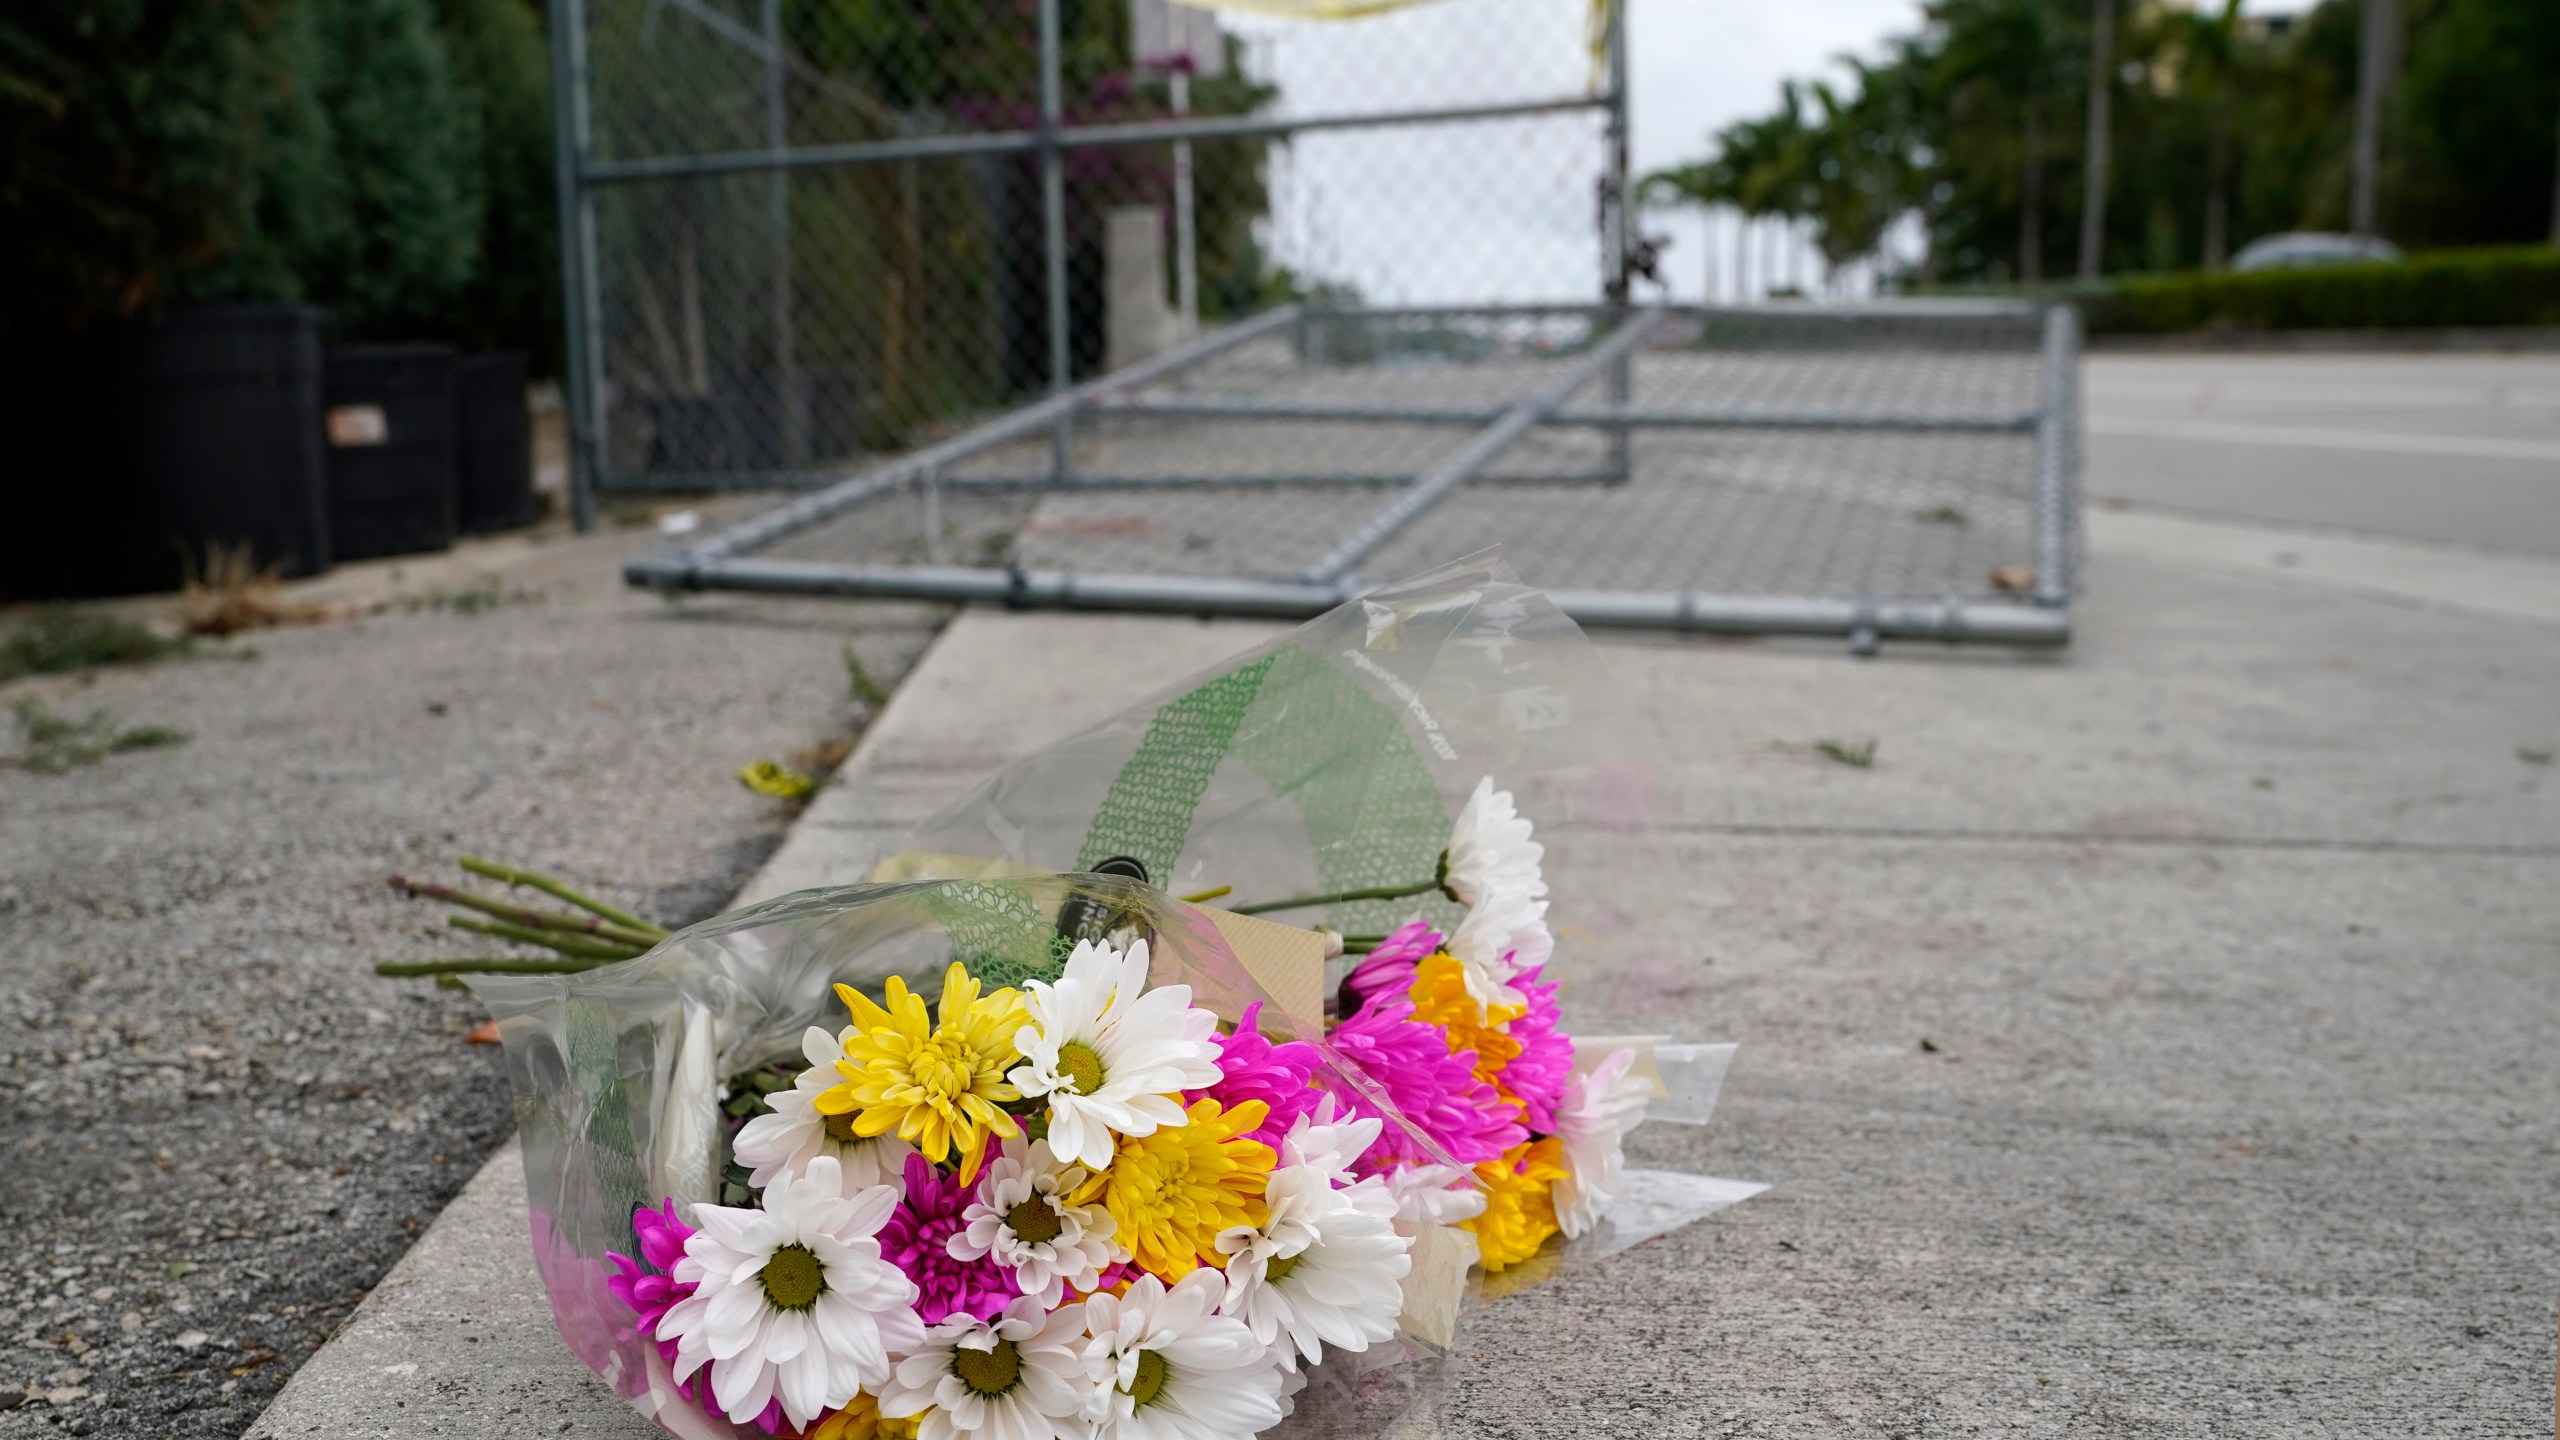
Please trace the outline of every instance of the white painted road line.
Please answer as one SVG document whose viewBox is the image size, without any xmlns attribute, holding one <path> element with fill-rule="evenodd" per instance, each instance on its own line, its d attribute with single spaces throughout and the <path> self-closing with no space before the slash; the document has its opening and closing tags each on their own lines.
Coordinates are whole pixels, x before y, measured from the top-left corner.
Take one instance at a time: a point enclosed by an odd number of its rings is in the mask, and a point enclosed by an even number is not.
<svg viewBox="0 0 2560 1440">
<path fill-rule="evenodd" d="M 2155 419 L 2115 416 L 2090 416 L 2085 423 L 2090 433 L 2103 436 L 2201 441 L 2219 443 L 2459 458 L 2542 460 L 2560 462 L 2560 440 L 2549 441 L 2470 436 L 2436 435 L 2230 421 Z"/>
</svg>

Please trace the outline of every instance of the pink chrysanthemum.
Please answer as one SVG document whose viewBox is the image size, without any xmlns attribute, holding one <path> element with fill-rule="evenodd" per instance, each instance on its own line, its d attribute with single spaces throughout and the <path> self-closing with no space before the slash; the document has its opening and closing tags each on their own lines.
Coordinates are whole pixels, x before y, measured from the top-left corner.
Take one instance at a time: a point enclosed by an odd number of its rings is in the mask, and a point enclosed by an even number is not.
<svg viewBox="0 0 2560 1440">
<path fill-rule="evenodd" d="M 658 1210 L 641 1209 L 634 1214 L 632 1226 L 642 1256 L 639 1261 L 608 1251 L 606 1258 L 623 1273 L 607 1277 L 608 1289 L 632 1308 L 637 1318 L 634 1335 L 654 1345 L 672 1368 L 679 1343 L 657 1337 L 656 1327 L 668 1309 L 694 1292 L 697 1284 L 673 1280 L 671 1274 L 693 1230 L 678 1218 L 672 1198 Z M 708 1367 L 676 1385 L 677 1391 L 717 1420 L 726 1418 L 712 1391 Z M 788 1428 L 778 1397 L 754 1418 L 757 1427 L 778 1435 Z"/>
<path fill-rule="evenodd" d="M 957 1259 L 948 1251 L 949 1237 L 966 1229 L 964 1213 L 974 1193 L 918 1154 L 910 1154 L 904 1164 L 905 1198 L 878 1233 L 882 1256 L 901 1269 L 922 1293 L 914 1306 L 919 1317 L 928 1327 L 963 1312 L 982 1320 L 994 1320 L 1020 1292 L 1010 1271 L 988 1254 L 976 1260 Z"/>
<path fill-rule="evenodd" d="M 1241 1136 L 1277 1149 L 1298 1117 L 1312 1111 L 1320 1094 L 1308 1081 L 1322 1059 L 1312 1046 L 1296 1041 L 1275 1045 L 1258 1032 L 1258 1018 L 1263 1002 L 1257 1001 L 1243 1009 L 1234 1034 L 1219 1037 L 1221 1079 L 1213 1086 L 1183 1094 L 1185 1108 L 1203 1096 L 1217 1100 L 1223 1110 L 1232 1110 L 1249 1101 L 1262 1101 L 1269 1109 L 1262 1126 Z"/>
<path fill-rule="evenodd" d="M 1412 921 L 1385 937 L 1352 971 L 1344 983 L 1364 1007 L 1381 995 L 1401 997 L 1410 990 L 1418 963 L 1442 947 L 1445 938 L 1425 921 Z"/>
<path fill-rule="evenodd" d="M 1519 1122 L 1520 1108 L 1474 1074 L 1475 1054 L 1470 1050 L 1450 1051 L 1442 1030 L 1413 1020 L 1410 1001 L 1383 998 L 1337 1026 L 1329 1038 L 1345 1060 L 1376 1084 L 1407 1119 L 1461 1164 L 1472 1165 L 1499 1157 L 1506 1149 L 1529 1138 Z M 1363 1173 L 1375 1173 L 1396 1164 L 1430 1161 L 1390 1119 L 1359 1164 Z M 1380 1115 L 1378 1108 L 1356 1091 L 1346 1097 L 1361 1115 Z"/>
<path fill-rule="evenodd" d="M 1513 982 L 1527 1000 L 1526 1013 L 1507 1022 L 1503 1031 L 1522 1048 L 1502 1069 L 1498 1083 L 1522 1104 L 1522 1120 L 1534 1135 L 1554 1134 L 1556 1109 L 1560 1106 L 1572 1072 L 1574 1055 L 1571 1039 L 1561 1030 L 1561 1015 L 1555 998 L 1558 982 L 1539 983 L 1543 966 L 1521 972 Z"/>
</svg>

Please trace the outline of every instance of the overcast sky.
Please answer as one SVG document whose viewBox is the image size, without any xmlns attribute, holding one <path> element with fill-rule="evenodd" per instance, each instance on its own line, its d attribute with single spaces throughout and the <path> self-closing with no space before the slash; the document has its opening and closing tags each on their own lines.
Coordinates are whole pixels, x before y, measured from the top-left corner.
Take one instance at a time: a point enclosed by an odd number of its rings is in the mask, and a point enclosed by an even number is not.
<svg viewBox="0 0 2560 1440">
<path fill-rule="evenodd" d="M 1284 261 L 1303 271 L 1353 282 L 1374 302 L 1579 298 L 1593 287 L 1597 253 L 1589 189 L 1597 150 L 1593 121 L 1581 119 L 1301 136 L 1274 162 L 1274 241 Z M 1228 16 L 1223 22 L 1253 43 L 1255 63 L 1280 83 L 1286 107 L 1304 114 L 1523 99 L 1578 92 L 1589 75 L 1579 36 L 1588 0 L 1439 0 L 1386 16 L 1339 24 L 1292 24 Z M 1781 80 L 1835 74 L 1841 53 L 1877 54 L 1885 37 L 1918 28 L 1918 0 L 1629 0 L 1633 159 L 1638 174 L 1703 154 L 1715 128 L 1774 107 Z M 1733 236 L 1728 227 L 1709 236 L 1694 212 L 1652 217 L 1646 228 L 1672 240 L 1662 265 L 1677 298 L 1698 298 L 1713 251 L 1720 293 L 1731 296 Z M 1813 280 L 1811 252 L 1773 233 L 1754 239 L 1751 267 Z M 2300 10 L 2312 0 L 2243 0 L 2251 13 Z"/>
</svg>

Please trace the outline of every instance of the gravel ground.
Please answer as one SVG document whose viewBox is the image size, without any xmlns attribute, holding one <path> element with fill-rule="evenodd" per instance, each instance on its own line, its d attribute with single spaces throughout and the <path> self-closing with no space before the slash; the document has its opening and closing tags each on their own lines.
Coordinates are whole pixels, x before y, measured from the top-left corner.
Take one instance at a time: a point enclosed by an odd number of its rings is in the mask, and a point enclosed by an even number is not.
<svg viewBox="0 0 2560 1440">
<path fill-rule="evenodd" d="M 458 879 L 451 857 L 470 852 L 552 870 L 673 926 L 713 914 L 778 842 L 789 815 L 732 778 L 737 766 L 854 733 L 861 721 L 838 652 L 849 636 L 874 677 L 893 683 L 919 656 L 942 616 L 924 608 L 711 598 L 674 605 L 623 590 L 613 572 L 629 536 L 509 552 L 503 578 L 373 615 L 253 636 L 253 655 L 18 682 L 0 693 L 0 706 L 33 695 L 63 714 L 107 708 L 123 723 L 181 726 L 193 739 L 53 776 L 0 767 L 0 1362 L 0 1440 L 58 1434 L 236 1437 L 511 1129 L 496 1050 L 464 1042 L 480 1011 L 465 993 L 372 976 L 371 959 L 476 953 L 484 946 L 437 937 L 442 909 L 398 898 L 381 882 L 391 870 Z"/>
</svg>

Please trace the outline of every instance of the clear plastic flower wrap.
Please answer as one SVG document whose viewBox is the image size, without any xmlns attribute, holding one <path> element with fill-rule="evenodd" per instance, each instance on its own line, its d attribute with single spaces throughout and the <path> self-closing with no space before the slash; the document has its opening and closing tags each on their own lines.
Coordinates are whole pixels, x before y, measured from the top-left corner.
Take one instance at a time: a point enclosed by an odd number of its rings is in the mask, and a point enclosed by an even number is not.
<svg viewBox="0 0 2560 1440">
<path fill-rule="evenodd" d="M 1486 556 L 1371 595 L 998 772 L 871 863 L 863 883 L 802 892 L 683 931 L 640 958 L 566 975 L 474 979 L 496 1018 L 518 1094 L 536 1259 L 571 1350 L 665 1429 L 682 1436 L 1041 1440 L 1243 1440 L 1252 1434 L 1372 1435 L 1429 1398 L 1473 1266 L 1518 1282 L 1575 1255 L 1609 1252 L 1743 1197 L 1756 1187 L 1622 1167 L 1620 1138 L 1645 1116 L 1704 1122 L 1732 1047 L 1568 1034 L 1559 997 L 1609 983 L 1613 958 L 1578 929 L 1560 942 L 1545 917 L 1576 902 L 1569 864 L 1550 882 L 1534 835 L 1601 831 L 1644 819 L 1651 785 L 1600 660 L 1557 608 Z"/>
<path fill-rule="evenodd" d="M 732 1079 L 802 1055 L 811 1029 L 832 1033 L 846 1016 L 838 985 L 880 997 L 895 983 L 935 1008 L 954 961 L 973 972 L 1059 975 L 1074 949 L 1059 937 L 1087 934 L 1086 949 L 1139 956 L 1149 993 L 1184 986 L 1188 1005 L 1217 1019 L 1226 1046 L 1241 1032 L 1293 1053 L 1282 1064 L 1307 1095 L 1284 1102 L 1298 1119 L 1369 1119 L 1396 1150 L 1452 1164 L 1381 1088 L 1331 1050 L 1317 1016 L 1294 1012 L 1245 970 L 1210 915 L 1134 881 L 1105 875 L 1020 875 L 988 880 L 868 884 L 799 893 L 686 930 L 643 958 L 586 972 L 538 977 L 477 977 L 474 986 L 495 1015 L 518 1096 L 535 1254 L 561 1334 L 579 1358 L 673 1434 L 707 1436 L 794 1433 L 792 1423 L 765 1430 L 725 1419 L 687 1390 L 616 1282 L 650 1269 L 632 1222 L 650 1211 L 685 1217 L 737 1193 L 746 1178 Z M 1445 1341 L 1466 1259 L 1460 1246 L 1425 1242 L 1401 1291 L 1393 1319 L 1413 1315 L 1422 1336 L 1400 1328 L 1388 1347 L 1394 1359 L 1422 1353 L 1434 1331 Z M 1229 1119 L 1257 1106 L 1266 1125 L 1282 1104 L 1230 1095 Z M 1233 1085 L 1233 1068 L 1192 1076 L 1211 1097 Z M 1004 1152 L 989 1145 L 980 1163 L 999 1163 Z M 1284 1125 L 1269 1150 L 1284 1158 Z M 1195 1101 L 1191 1132 L 1206 1133 Z"/>
</svg>

